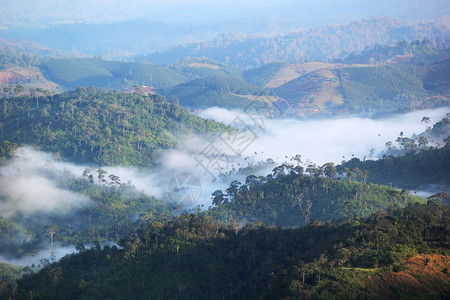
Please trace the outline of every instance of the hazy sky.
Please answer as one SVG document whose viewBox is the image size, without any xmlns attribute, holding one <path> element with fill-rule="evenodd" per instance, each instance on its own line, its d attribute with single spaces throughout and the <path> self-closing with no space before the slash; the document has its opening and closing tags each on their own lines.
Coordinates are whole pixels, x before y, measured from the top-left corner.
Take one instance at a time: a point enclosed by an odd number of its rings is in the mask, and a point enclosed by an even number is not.
<svg viewBox="0 0 450 300">
<path fill-rule="evenodd" d="M 53 24 L 69 22 L 93 22 L 97 23 L 112 22 L 139 18 L 194 23 L 211 22 L 238 17 L 263 16 L 291 19 L 296 18 L 305 19 L 305 25 L 309 24 L 313 26 L 323 23 L 346 21 L 371 16 L 389 16 L 410 19 L 438 17 L 449 14 L 450 0 L 430 0 L 426 1 L 410 0 L 339 0 L 276 0 L 251 0 L 247 1 L 229 0 L 217 0 L 213 1 L 199 0 L 126 0 L 79 0 L 75 1 L 63 0 L 0 0 L 0 26 L 13 26 L 19 24 L 32 24 L 36 25 Z"/>
</svg>

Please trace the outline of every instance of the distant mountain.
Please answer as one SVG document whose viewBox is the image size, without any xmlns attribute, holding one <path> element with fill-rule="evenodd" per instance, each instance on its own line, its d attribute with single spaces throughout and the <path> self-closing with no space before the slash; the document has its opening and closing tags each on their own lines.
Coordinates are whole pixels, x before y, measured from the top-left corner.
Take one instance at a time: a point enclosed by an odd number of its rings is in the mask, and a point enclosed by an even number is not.
<svg viewBox="0 0 450 300">
<path fill-rule="evenodd" d="M 154 53 L 144 56 L 135 57 L 138 60 L 161 64 L 168 64 L 188 56 L 192 57 L 205 56 L 245 69 L 262 66 L 274 62 L 282 62 L 329 61 L 341 57 L 347 53 L 359 53 L 378 44 L 382 45 L 405 39 L 409 40 L 422 39 L 426 38 L 432 40 L 438 38 L 444 41 L 450 37 L 450 17 L 445 17 L 438 19 L 424 22 L 406 23 L 397 19 L 387 18 L 371 18 L 340 25 L 331 25 L 309 29 L 283 35 L 275 35 L 270 37 L 224 34 L 208 42 L 195 43 L 184 46 L 175 47 L 166 51 Z"/>
<path fill-rule="evenodd" d="M 210 22 L 206 24 L 199 22 L 184 23 L 172 22 L 150 19 L 139 19 L 110 23 L 78 23 L 33 27 L 17 27 L 0 29 L 0 37 L 10 40 L 28 40 L 44 45 L 49 48 L 54 48 L 73 53 L 88 53 L 92 55 L 102 55 L 109 58 L 116 59 L 128 58 L 134 55 L 151 51 L 159 51 L 183 44 L 210 40 L 224 32 L 240 32 L 244 34 L 260 34 L 267 35 L 273 32 L 286 32 L 290 29 L 298 26 L 298 22 L 294 20 L 275 19 L 270 17 L 255 17 L 253 18 L 237 18 Z"/>
<path fill-rule="evenodd" d="M 449 63 L 450 51 L 427 40 L 427 42 L 419 42 L 419 46 L 406 43 L 400 52 L 398 45 L 383 48 L 378 51 L 367 51 L 360 56 L 353 56 L 339 63 L 319 63 L 315 62 L 287 65 L 269 82 L 276 95 L 286 100 L 296 109 L 304 112 L 340 112 L 367 113 L 390 112 L 437 105 L 446 105 L 449 93 L 450 79 Z M 423 49 L 428 49 L 425 54 Z"/>
<path fill-rule="evenodd" d="M 64 88 L 69 89 L 73 89 L 78 86 L 93 86 L 111 89 L 119 89 L 128 88 L 134 85 L 147 86 L 154 88 L 163 88 L 172 87 L 181 83 L 200 78 L 216 76 L 238 78 L 242 78 L 242 71 L 218 62 L 203 58 L 189 59 L 178 62 L 172 65 L 155 65 L 151 64 L 104 60 L 98 57 L 93 58 L 75 58 L 45 59 L 39 66 L 49 79 L 59 84 Z"/>
<path fill-rule="evenodd" d="M 63 89 L 74 89 L 78 86 L 94 86 L 98 88 L 132 91 L 132 87 L 140 86 L 142 91 L 162 94 L 170 98 L 177 97 L 181 105 L 194 109 L 202 109 L 213 106 L 229 108 L 243 108 L 258 95 L 263 93 L 272 97 L 271 102 L 281 101 L 288 104 L 291 109 L 286 112 L 286 116 L 302 116 L 358 113 L 367 115 L 446 105 L 450 82 L 450 50 L 448 42 L 437 39 L 433 41 L 425 39 L 411 41 L 403 40 L 392 44 L 365 49 L 360 55 L 349 53 L 332 62 L 272 63 L 256 68 L 243 70 L 206 57 L 187 58 L 168 65 L 158 65 L 147 63 L 115 61 L 105 60 L 100 57 L 82 58 L 54 58 L 8 53 L 0 53 L 0 64 L 4 69 L 0 74 L 0 86 L 15 90 L 14 83 L 24 85 L 25 92 L 32 93 L 34 88 L 55 89 L 49 81 L 56 83 Z M 1 90 L 0 93 L 7 96 L 12 94 Z M 13 69 L 19 67 L 26 69 Z"/>
<path fill-rule="evenodd" d="M 176 85 L 187 80 L 183 75 L 166 66 L 162 66 L 137 63 L 129 63 L 118 61 L 110 61 L 97 58 L 68 58 L 66 59 L 53 59 L 45 61 L 41 64 L 41 68 L 48 78 L 68 89 L 72 89 L 78 86 L 93 86 L 114 89 L 119 89 L 136 85 L 147 85 L 158 88 Z"/>
</svg>

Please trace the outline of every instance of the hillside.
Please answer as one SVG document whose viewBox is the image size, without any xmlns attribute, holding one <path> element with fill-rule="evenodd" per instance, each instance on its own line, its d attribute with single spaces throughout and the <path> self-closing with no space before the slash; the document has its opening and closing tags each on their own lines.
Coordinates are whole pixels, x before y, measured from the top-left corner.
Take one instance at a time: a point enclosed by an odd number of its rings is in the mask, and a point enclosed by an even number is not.
<svg viewBox="0 0 450 300">
<path fill-rule="evenodd" d="M 17 281 L 17 286 L 6 292 L 18 299 L 27 299 L 30 295 L 35 299 L 88 299 L 102 297 L 112 297 L 116 299 L 142 298 L 152 294 L 162 298 L 216 299 L 255 298 L 269 299 L 288 298 L 294 299 L 369 298 L 421 299 L 425 298 L 442 299 L 448 298 L 450 280 L 447 270 L 449 265 L 448 240 L 446 233 L 450 216 L 449 208 L 434 201 L 424 205 L 413 205 L 390 214 L 379 212 L 366 219 L 334 225 L 319 223 L 296 229 L 286 229 L 262 226 L 228 227 L 218 224 L 210 217 L 200 218 L 195 215 L 184 215 L 162 227 L 155 222 L 142 232 L 119 242 L 125 248 L 119 250 L 116 246 L 81 250 L 78 254 L 67 256 L 57 263 L 52 264 L 34 274 L 27 275 Z"/>
<path fill-rule="evenodd" d="M 51 175 L 59 177 L 57 185 L 67 191 L 65 195 L 72 203 L 60 199 L 58 209 L 39 210 L 28 212 L 24 210 L 12 209 L 7 204 L 20 203 L 20 200 L 12 198 L 4 191 L 0 191 L 0 199 L 3 211 L 0 215 L 0 244 L 2 260 L 9 259 L 21 259 L 25 261 L 39 253 L 38 259 L 32 259 L 30 264 L 37 268 L 46 263 L 39 258 L 51 259 L 51 251 L 57 251 L 61 248 L 73 249 L 80 244 L 91 244 L 100 243 L 104 244 L 117 243 L 121 237 L 141 226 L 145 227 L 145 223 L 150 219 L 165 222 L 173 217 L 170 207 L 162 201 L 144 194 L 130 184 L 123 183 L 113 174 L 101 173 L 96 170 L 87 169 L 85 175 L 79 174 L 75 177 L 68 176 L 67 172 L 56 172 L 47 175 L 47 179 L 52 179 Z M 47 198 L 54 197 L 49 194 Z M 84 202 L 79 200 L 85 198 Z M 137 215 L 140 219 L 136 220 Z"/>
<path fill-rule="evenodd" d="M 224 130 L 225 126 L 199 117 L 191 114 L 179 106 L 178 102 L 167 103 L 165 97 L 156 95 L 144 96 L 137 93 L 133 94 L 118 93 L 114 91 L 103 93 L 97 92 L 95 88 L 79 88 L 75 91 L 49 96 L 26 96 L 15 98 L 0 98 L 0 104 L 3 109 L 0 119 L 2 134 L 0 141 L 9 141 L 18 144 L 25 144 L 32 145 L 44 151 L 58 153 L 61 158 L 80 163 L 92 163 L 101 165 L 152 166 L 161 150 L 170 148 L 177 144 L 176 136 L 189 133 L 201 134 L 214 134 Z"/>
<path fill-rule="evenodd" d="M 266 65 L 259 68 L 251 69 L 244 71 L 243 75 L 246 80 L 259 86 L 270 86 L 271 81 L 272 81 L 279 75 L 286 65 L 285 63 L 272 63 Z"/>
<path fill-rule="evenodd" d="M 448 145 L 442 148 L 423 150 L 418 153 L 409 153 L 397 156 L 390 155 L 378 160 L 372 160 L 362 161 L 355 157 L 349 161 L 337 166 L 339 172 L 345 168 L 352 169 L 357 168 L 362 171 L 368 171 L 368 181 L 373 183 L 391 185 L 412 189 L 418 189 L 423 188 L 427 189 L 427 185 L 442 185 L 449 189 L 450 177 L 450 146 Z"/>
<path fill-rule="evenodd" d="M 380 209 L 389 209 L 405 207 L 408 203 L 423 202 L 423 199 L 388 187 L 365 183 L 364 173 L 357 174 L 359 182 L 351 179 L 342 181 L 333 174 L 334 167 L 331 163 L 321 168 L 311 167 L 307 170 L 316 176 L 304 174 L 301 167 L 294 167 L 282 166 L 275 168 L 273 173 L 265 177 L 248 176 L 244 184 L 234 180 L 225 191 L 216 191 L 213 195 L 213 202 L 215 206 L 209 210 L 205 214 L 213 217 L 221 223 L 230 224 L 233 220 L 243 224 L 247 222 L 254 223 L 263 223 L 267 226 L 271 225 L 289 227 L 305 225 L 311 220 L 323 221 L 366 216 Z M 325 171 L 328 176 L 324 177 L 319 176 Z"/>
<path fill-rule="evenodd" d="M 251 101 L 247 96 L 257 95 L 264 92 L 264 90 L 255 85 L 239 79 L 216 76 L 210 77 L 198 79 L 181 84 L 174 87 L 159 90 L 159 92 L 169 98 L 178 98 L 182 106 L 186 107 L 203 109 L 214 106 L 229 108 L 245 108 Z"/>
<path fill-rule="evenodd" d="M 392 44 L 369 48 L 359 55 L 345 54 L 335 62 L 271 63 L 258 68 L 242 70 L 206 57 L 187 58 L 168 65 L 104 60 L 100 57 L 88 58 L 49 58 L 33 56 L 31 61 L 24 55 L 10 58 L 8 52 L 4 53 L 4 69 L 0 75 L 5 78 L 3 85 L 10 92 L 0 91 L 7 96 L 40 93 L 45 90 L 74 89 L 78 86 L 96 86 L 96 88 L 122 90 L 133 92 L 137 86 L 146 93 L 157 93 L 165 95 L 169 98 L 177 97 L 182 105 L 194 109 L 202 109 L 212 106 L 218 106 L 228 108 L 243 108 L 258 94 L 265 93 L 288 103 L 291 108 L 285 115 L 291 117 L 356 113 L 370 115 L 447 105 L 449 90 L 449 51 L 447 43 L 439 41 L 419 40 L 411 41 L 403 40 Z M 24 92 L 14 93 L 17 84 L 25 86 Z"/>
<path fill-rule="evenodd" d="M 449 39 L 449 16 L 440 19 L 415 23 L 406 23 L 397 19 L 387 18 L 373 18 L 356 21 L 347 24 L 333 25 L 298 30 L 288 34 L 265 37 L 254 35 L 249 36 L 241 35 L 224 34 L 211 41 L 190 44 L 183 46 L 174 47 L 168 50 L 137 57 L 138 60 L 161 64 L 169 64 L 186 57 L 194 57 L 205 56 L 244 69 L 259 67 L 275 62 L 331 61 L 349 53 L 359 54 L 367 48 L 371 48 L 377 45 L 384 45 L 405 39 L 409 40 L 422 39 L 426 38 L 434 41 L 437 37 L 442 41 Z"/>
<path fill-rule="evenodd" d="M 300 64 L 290 67 L 297 69 L 300 74 L 297 78 L 293 77 L 284 84 L 274 89 L 274 94 L 290 102 L 293 108 L 301 111 L 316 110 L 320 112 L 337 113 L 341 112 L 366 113 L 382 113 L 430 107 L 448 104 L 448 95 L 449 75 L 448 68 L 449 60 L 445 58 L 448 54 L 448 50 L 440 52 L 439 59 L 416 64 L 411 62 L 399 63 L 388 63 L 380 65 L 358 64 L 347 65 L 338 63 L 332 64 L 316 64 L 315 68 L 308 64 Z"/>
<path fill-rule="evenodd" d="M 46 78 L 39 68 L 35 67 L 16 67 L 12 68 L 8 68 L 0 71 L 0 97 L 6 97 L 14 95 L 21 95 L 33 93 L 43 95 L 46 91 L 50 91 L 50 93 L 54 93 L 59 90 L 59 86 Z"/>
<path fill-rule="evenodd" d="M 241 79 L 243 74 L 239 69 L 233 68 L 221 63 L 204 58 L 188 59 L 178 62 L 172 65 L 156 65 L 145 63 L 140 63 L 117 61 L 104 60 L 99 57 L 94 58 L 74 58 L 44 59 L 39 65 L 41 69 L 49 79 L 61 85 L 67 89 L 73 89 L 79 86 L 92 86 L 106 88 L 120 89 L 130 87 L 134 85 L 145 86 L 149 86 L 153 88 L 163 88 L 172 87 L 184 82 L 200 78 L 215 77 L 213 76 L 229 77 Z"/>
</svg>

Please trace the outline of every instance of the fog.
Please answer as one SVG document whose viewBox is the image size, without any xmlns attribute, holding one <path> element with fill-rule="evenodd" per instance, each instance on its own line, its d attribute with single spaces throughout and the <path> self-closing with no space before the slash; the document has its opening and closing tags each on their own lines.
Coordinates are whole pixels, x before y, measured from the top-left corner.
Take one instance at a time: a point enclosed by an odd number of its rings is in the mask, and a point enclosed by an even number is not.
<svg viewBox="0 0 450 300">
<path fill-rule="evenodd" d="M 14 258 L 5 257 L 0 254 L 0 263 L 6 263 L 18 265 L 23 266 L 30 266 L 34 263 L 36 267 L 40 264 L 40 259 L 47 259 L 51 264 L 51 249 L 44 249 L 46 250 L 41 250 L 37 252 L 34 258 L 29 255 L 25 256 L 21 258 L 13 259 Z M 58 260 L 66 255 L 71 254 L 76 252 L 75 247 L 58 247 L 53 250 L 54 252 L 54 259 Z"/>
<path fill-rule="evenodd" d="M 351 118 L 316 120 L 273 119 L 257 120 L 259 126 L 255 126 L 255 118 L 236 110 L 230 111 L 220 108 L 211 108 L 199 113 L 203 117 L 230 124 L 238 118 L 240 126 L 249 126 L 251 139 L 240 145 L 231 144 L 226 135 L 213 139 L 204 139 L 194 136 L 186 136 L 180 139 L 178 149 L 173 149 L 163 152 L 158 162 L 158 167 L 150 169 L 141 169 L 130 167 L 101 167 L 109 173 L 120 177 L 122 183 L 131 183 L 140 191 L 157 198 L 167 200 L 167 192 L 173 192 L 168 185 L 174 176 L 183 172 L 191 174 L 199 179 L 202 190 L 201 197 L 193 206 L 204 204 L 205 208 L 211 205 L 211 193 L 218 189 L 225 190 L 232 180 L 245 180 L 245 176 L 237 173 L 239 169 L 249 166 L 254 167 L 270 158 L 279 164 L 290 160 L 293 156 L 300 154 L 305 165 L 312 163 L 321 165 L 327 162 L 340 163 L 353 157 L 369 159 L 371 148 L 375 156 L 386 149 L 385 142 L 390 141 L 394 142 L 401 132 L 406 136 L 423 133 L 426 124 L 420 121 L 423 116 L 429 116 L 432 125 L 442 119 L 450 110 L 445 108 L 413 112 L 381 119 Z M 95 178 L 98 167 L 90 165 L 78 165 L 57 161 L 53 155 L 34 150 L 30 147 L 18 148 L 17 156 L 12 164 L 0 168 L 0 190 L 11 200 L 0 203 L 0 208 L 4 217 L 17 212 L 31 214 L 36 212 L 65 213 L 80 205 L 89 205 L 89 199 L 82 195 L 69 190 L 61 184 L 65 179 L 80 178 L 85 168 L 90 168 Z M 274 166 L 263 168 L 254 168 L 255 175 L 266 175 Z"/>
<path fill-rule="evenodd" d="M 83 195 L 69 191 L 59 186 L 59 183 L 63 181 L 67 177 L 71 178 L 77 174 L 80 174 L 82 168 L 68 163 L 57 162 L 51 154 L 36 151 L 29 147 L 23 147 L 18 149 L 16 154 L 18 158 L 14 160 L 13 164 L 7 165 L 0 168 L 0 191 L 10 199 L 8 202 L 0 202 L 0 210 L 3 216 L 9 216 L 20 211 L 26 214 L 55 212 L 60 213 L 66 212 L 73 208 L 84 204 L 88 204 L 88 199 Z"/>
<path fill-rule="evenodd" d="M 218 137 L 205 139 L 193 135 L 181 137 L 178 148 L 164 151 L 157 162 L 157 167 L 146 169 L 119 166 L 102 168 L 110 174 L 114 174 L 120 177 L 122 183 L 129 183 L 135 186 L 139 191 L 167 202 L 171 205 L 181 204 L 185 209 L 192 209 L 198 206 L 206 210 L 211 204 L 211 194 L 216 190 L 220 189 L 224 191 L 232 180 L 244 182 L 247 174 L 266 175 L 278 164 L 289 162 L 294 155 L 301 154 L 304 167 L 311 163 L 322 164 L 333 161 L 337 164 L 354 157 L 372 159 L 386 148 L 385 143 L 396 139 L 402 131 L 405 137 L 424 132 L 425 124 L 421 120 L 425 115 L 431 119 L 429 126 L 441 120 L 450 110 L 445 108 L 413 112 L 379 119 L 357 118 L 349 118 L 318 120 L 306 120 L 257 118 L 237 110 L 230 111 L 220 108 L 211 108 L 199 113 L 203 117 L 247 129 L 250 138 L 236 144 L 226 133 Z M 6 217 L 15 215 L 36 216 L 37 220 L 53 215 L 71 215 L 76 218 L 75 213 L 80 206 L 92 205 L 86 196 L 69 190 L 65 183 L 75 178 L 81 178 L 84 170 L 90 167 L 94 180 L 94 184 L 100 184 L 96 178 L 97 165 L 78 165 L 56 159 L 54 155 L 36 150 L 27 146 L 18 149 L 13 163 L 0 168 L 0 193 L 3 199 L 0 203 L 1 216 Z M 430 185 L 413 192 L 423 197 L 427 197 L 443 188 Z M 31 265 L 31 257 L 27 256 L 20 260 L 12 261 L 2 257 L 0 251 L 0 261 L 27 265 Z M 74 251 L 73 247 L 61 248 L 56 246 L 55 255 L 58 259 Z M 40 251 L 34 260 L 36 264 L 42 258 L 49 258 L 51 249 Z M 263 164 L 270 158 L 274 160 L 276 164 Z M 251 170 L 244 172 L 239 169 L 250 166 Z M 372 148 L 374 157 L 368 158 Z"/>
<path fill-rule="evenodd" d="M 385 142 L 390 141 L 394 142 L 402 131 L 405 138 L 424 132 L 426 124 L 421 121 L 424 116 L 430 117 L 431 122 L 428 126 L 441 120 L 450 110 L 445 107 L 437 109 L 417 111 L 378 119 L 362 118 L 350 118 L 315 120 L 276 119 L 265 119 L 264 126 L 252 127 L 257 137 L 253 143 L 243 152 L 243 156 L 249 155 L 261 160 L 272 158 L 279 163 L 297 154 L 301 154 L 304 161 L 309 160 L 320 165 L 329 162 L 340 163 L 353 157 L 357 157 L 361 159 L 367 158 L 373 147 L 375 156 L 386 149 Z M 239 115 L 250 127 L 255 123 L 247 115 L 238 111 L 229 111 L 225 109 L 214 107 L 201 112 L 200 116 L 227 124 Z"/>
</svg>

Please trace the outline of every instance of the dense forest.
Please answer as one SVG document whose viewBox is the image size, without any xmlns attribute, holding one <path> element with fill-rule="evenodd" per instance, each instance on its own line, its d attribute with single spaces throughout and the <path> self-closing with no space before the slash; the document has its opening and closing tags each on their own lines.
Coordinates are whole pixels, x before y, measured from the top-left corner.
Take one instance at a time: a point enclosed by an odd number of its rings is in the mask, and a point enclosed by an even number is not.
<svg viewBox="0 0 450 300">
<path fill-rule="evenodd" d="M 339 178 L 333 163 L 328 163 L 320 167 L 311 164 L 305 171 L 299 166 L 282 165 L 275 168 L 270 175 L 257 177 L 253 175 L 246 177 L 245 184 L 234 180 L 224 192 L 220 190 L 214 192 L 212 200 L 215 207 L 204 213 L 225 224 L 230 224 L 234 222 L 238 224 L 255 223 L 263 223 L 267 225 L 294 227 L 308 224 L 310 220 L 321 221 L 364 217 L 380 209 L 390 209 L 404 207 L 411 203 L 425 201 L 421 198 L 409 195 L 407 190 L 398 190 L 387 187 L 367 183 L 367 172 L 353 171 L 347 171 L 345 179 Z"/>
<path fill-rule="evenodd" d="M 154 221 L 144 231 L 136 231 L 119 243 L 124 248 L 112 247 L 80 249 L 78 254 L 69 255 L 35 273 L 29 273 L 12 285 L 3 287 L 3 297 L 18 299 L 90 299 L 97 298 L 136 299 L 147 297 L 158 299 L 240 299 L 245 298 L 276 299 L 280 298 L 303 299 L 393 298 L 398 299 L 426 298 L 443 299 L 449 297 L 449 247 L 450 213 L 449 208 L 435 201 L 431 201 L 427 204 L 416 204 L 388 213 L 380 211 L 366 218 L 337 224 L 325 223 L 312 223 L 306 227 L 290 229 L 260 225 L 249 225 L 245 227 L 220 225 L 213 218 L 184 214 L 179 218 L 164 225 Z"/>
<path fill-rule="evenodd" d="M 10 42 L 0 38 L 0 299 L 450 299 L 450 213 L 448 191 L 450 184 L 450 113 L 431 127 L 431 121 L 445 109 L 434 110 L 421 121 L 404 114 L 398 120 L 425 130 L 408 137 L 402 131 L 396 140 L 380 142 L 385 133 L 381 129 L 377 141 L 362 128 L 357 128 L 372 145 L 359 138 L 348 149 L 362 148 L 371 153 L 360 159 L 353 153 L 349 161 L 322 162 L 351 156 L 337 147 L 323 147 L 331 152 L 319 165 L 299 155 L 290 158 L 286 153 L 305 153 L 331 138 L 338 140 L 349 132 L 336 124 L 350 116 L 380 123 L 398 113 L 448 106 L 450 93 L 449 16 L 438 19 L 406 22 L 390 18 L 371 18 L 340 25 L 330 25 L 281 33 L 267 19 L 263 22 L 270 35 L 249 34 L 251 19 L 213 25 L 222 28 L 238 28 L 238 24 L 249 24 L 242 33 L 224 33 L 207 42 L 194 42 L 200 37 L 212 39 L 210 29 L 191 23 L 191 32 L 180 25 L 141 20 L 107 24 L 68 24 L 16 31 L 0 28 L 2 34 L 23 36 L 34 33 L 54 33 L 43 40 L 70 47 L 71 53 L 50 49 L 28 41 Z M 194 154 L 202 155 L 220 174 L 213 180 L 207 178 L 209 170 L 195 158 L 204 175 L 190 169 Z M 227 119 L 241 110 L 254 124 L 234 122 L 235 128 L 197 115 Z M 125 57 L 129 60 L 112 60 L 77 52 L 98 47 L 111 50 L 105 57 Z M 169 196 L 193 197 L 195 191 L 199 198 L 186 207 Z M 203 148 L 196 138 L 213 142 L 199 154 L 193 148 Z M 102 31 L 106 36 L 85 42 L 82 37 L 98 36 Z M 314 125 L 303 142 L 301 130 Z M 136 49 L 150 51 L 134 57 Z M 249 145 L 244 134 L 254 133 Z M 198 185 L 187 180 L 198 175 Z M 220 142 L 228 150 L 217 150 Z M 73 37 L 63 32 L 81 33 Z M 337 119 L 322 122 L 321 117 Z M 228 166 L 219 165 L 224 157 Z M 238 154 L 227 156 L 229 149 Z M 76 50 L 74 44 L 85 44 Z"/>
<path fill-rule="evenodd" d="M 422 151 L 418 153 L 408 153 L 398 156 L 392 155 L 386 156 L 378 160 L 372 160 L 362 161 L 358 158 L 354 158 L 349 161 L 342 164 L 337 167 L 340 172 L 347 168 L 351 170 L 357 168 L 360 170 L 368 171 L 368 181 L 380 184 L 399 186 L 412 189 L 425 188 L 427 184 L 438 184 L 448 186 L 450 179 L 450 147 L 448 144 L 442 148 L 435 148 Z"/>
<path fill-rule="evenodd" d="M 427 125 L 427 129 L 424 133 L 410 137 L 403 136 L 403 133 L 394 141 L 387 141 L 385 150 L 381 158 L 376 160 L 364 160 L 362 161 L 358 158 L 353 158 L 337 166 L 337 171 L 343 173 L 347 170 L 358 170 L 367 172 L 367 178 L 368 182 L 412 189 L 428 189 L 428 185 L 442 185 L 438 188 L 448 189 L 450 181 L 450 116 L 448 113 L 447 116 L 432 126 Z M 429 117 L 423 117 L 422 122 L 429 122 Z M 429 145 L 433 143 L 437 146 Z"/>
<path fill-rule="evenodd" d="M 121 183 L 121 178 L 102 169 L 94 170 L 87 169 L 78 177 L 73 177 L 61 172 L 58 185 L 73 193 L 78 194 L 84 201 L 69 203 L 61 201 L 58 210 L 49 210 L 30 212 L 9 209 L 7 203 L 15 203 L 12 198 L 0 190 L 0 202 L 5 210 L 0 215 L 0 245 L 2 257 L 17 258 L 33 256 L 39 251 L 48 249 L 48 253 L 54 249 L 61 247 L 74 247 L 79 244 L 110 243 L 115 243 L 123 236 L 141 226 L 145 228 L 147 223 L 153 221 L 164 222 L 174 217 L 173 210 L 164 202 L 149 196 L 138 190 L 130 183 Z M 36 267 L 40 267 L 41 262 L 36 263 Z"/>
<path fill-rule="evenodd" d="M 214 134 L 227 130 L 225 126 L 210 120 L 205 120 L 188 112 L 180 106 L 177 99 L 173 99 L 170 104 L 163 96 L 151 95 L 118 93 L 114 91 L 103 93 L 99 92 L 94 88 L 79 88 L 75 91 L 67 92 L 50 96 L 26 96 L 14 98 L 0 98 L 1 111 L 0 118 L 1 141 L 32 145 L 44 151 L 56 153 L 59 157 L 80 163 L 94 163 L 100 165 L 150 166 L 154 164 L 159 152 L 163 149 L 167 149 L 176 145 L 176 136 L 189 133 L 204 134 Z"/>
</svg>

